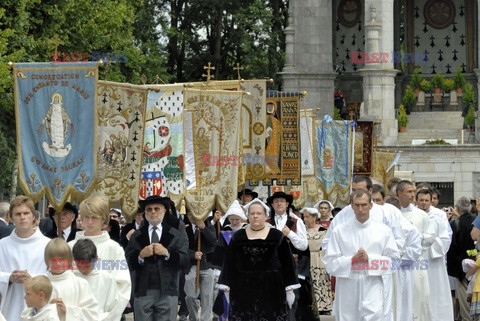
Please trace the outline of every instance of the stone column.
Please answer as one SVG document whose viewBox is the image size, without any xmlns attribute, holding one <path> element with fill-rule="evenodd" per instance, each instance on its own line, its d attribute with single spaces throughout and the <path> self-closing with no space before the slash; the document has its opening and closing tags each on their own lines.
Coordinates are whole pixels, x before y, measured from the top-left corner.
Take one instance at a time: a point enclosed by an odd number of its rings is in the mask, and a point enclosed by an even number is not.
<svg viewBox="0 0 480 321">
<path fill-rule="evenodd" d="M 285 29 L 286 39 L 286 53 L 285 66 L 282 72 L 283 84 L 283 89 L 289 91 L 307 91 L 308 93 L 304 100 L 306 108 L 322 108 L 316 115 L 318 119 L 325 114 L 333 114 L 334 97 L 334 80 L 336 75 L 333 71 L 332 26 L 332 0 L 303 0 L 299 3 L 295 0 L 289 0 L 289 26 Z"/>
<path fill-rule="evenodd" d="M 372 63 L 366 63 L 364 69 L 359 70 L 363 77 L 364 114 L 360 116 L 362 120 L 375 120 L 380 122 L 379 145 L 395 145 L 398 135 L 397 122 L 395 116 L 395 76 L 399 71 L 394 69 L 391 54 L 393 50 L 393 0 L 385 1 L 373 1 L 365 1 L 365 21 L 369 21 L 365 25 L 365 52 L 371 57 L 373 53 L 381 54 L 385 57 L 389 55 L 386 62 Z"/>
<path fill-rule="evenodd" d="M 478 110 L 476 112 L 475 129 L 475 143 L 480 142 L 480 118 L 479 120 L 480 114 L 480 109 L 478 103 L 479 105 L 480 87 L 480 69 L 474 69 L 477 81 L 477 94 L 476 98 L 477 102 L 477 106 Z M 480 37 L 478 34 L 477 33 L 477 37 Z M 463 105 L 464 104 L 460 105 L 463 106 Z"/>
</svg>

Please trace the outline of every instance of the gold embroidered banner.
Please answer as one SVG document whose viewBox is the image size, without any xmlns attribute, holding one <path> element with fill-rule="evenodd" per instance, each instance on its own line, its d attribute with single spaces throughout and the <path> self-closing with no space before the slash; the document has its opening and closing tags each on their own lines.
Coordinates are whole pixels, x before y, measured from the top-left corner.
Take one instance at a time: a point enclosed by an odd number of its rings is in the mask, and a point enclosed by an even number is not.
<svg viewBox="0 0 480 321">
<path fill-rule="evenodd" d="M 296 92 L 267 91 L 266 120 L 265 173 L 263 180 L 263 185 L 272 185 L 273 181 L 278 185 L 285 185 L 289 184 L 296 185 L 301 185 L 301 157 L 299 125 L 299 113 L 301 92 Z"/>
<path fill-rule="evenodd" d="M 393 161 L 397 152 L 393 151 L 375 149 L 373 150 L 372 165 L 372 177 L 375 177 L 381 179 L 384 186 L 386 187 L 389 180 L 394 177 L 394 168 L 391 168 L 388 172 L 386 171 L 388 167 Z"/>
<path fill-rule="evenodd" d="M 265 134 L 266 112 L 266 80 L 248 80 L 240 82 L 240 89 L 250 94 L 243 97 L 241 118 L 242 128 L 242 136 L 243 140 L 242 144 L 243 150 L 241 154 L 241 168 L 246 168 L 246 178 L 252 185 L 256 185 L 263 177 L 265 173 Z"/>
<path fill-rule="evenodd" d="M 97 193 L 105 195 L 112 204 L 120 203 L 123 212 L 127 215 L 132 215 L 137 209 L 138 198 L 141 179 L 142 151 L 144 134 L 145 112 L 147 100 L 147 90 L 141 86 L 103 81 L 99 81 L 97 92 L 98 96 L 98 131 L 97 172 L 95 189 Z"/>
<path fill-rule="evenodd" d="M 185 192 L 186 204 L 188 208 L 197 219 L 205 219 L 215 205 L 225 211 L 237 197 L 238 165 L 238 154 L 241 137 L 240 117 L 243 92 L 231 91 L 185 89 L 184 97 L 186 140 L 186 173 L 193 170 L 195 182 L 192 182 Z M 193 147 L 190 151 L 189 146 Z"/>
</svg>

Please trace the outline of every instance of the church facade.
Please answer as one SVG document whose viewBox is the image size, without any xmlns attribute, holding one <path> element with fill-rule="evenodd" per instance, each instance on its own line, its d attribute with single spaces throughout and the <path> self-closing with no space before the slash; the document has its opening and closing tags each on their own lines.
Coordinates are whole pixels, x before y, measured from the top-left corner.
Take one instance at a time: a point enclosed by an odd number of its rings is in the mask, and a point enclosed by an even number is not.
<svg viewBox="0 0 480 321">
<path fill-rule="evenodd" d="M 401 103 L 403 94 L 415 67 L 420 68 L 422 77 L 430 81 L 437 72 L 450 79 L 459 68 L 466 79 L 478 93 L 480 86 L 479 53 L 480 49 L 479 2 L 472 0 L 290 0 L 288 26 L 285 31 L 286 39 L 286 55 L 285 66 L 282 73 L 284 90 L 304 90 L 308 92 L 305 105 L 315 110 L 317 118 L 333 113 L 334 91 L 339 90 L 345 93 L 346 101 L 361 104 L 360 119 L 377 121 L 377 142 L 381 148 L 402 150 L 401 171 L 413 171 L 416 182 L 425 181 L 453 186 L 452 200 L 462 196 L 480 196 L 480 163 L 478 159 L 480 148 L 476 144 L 438 147 L 434 146 L 417 147 L 403 143 L 399 144 L 396 110 Z"/>
</svg>

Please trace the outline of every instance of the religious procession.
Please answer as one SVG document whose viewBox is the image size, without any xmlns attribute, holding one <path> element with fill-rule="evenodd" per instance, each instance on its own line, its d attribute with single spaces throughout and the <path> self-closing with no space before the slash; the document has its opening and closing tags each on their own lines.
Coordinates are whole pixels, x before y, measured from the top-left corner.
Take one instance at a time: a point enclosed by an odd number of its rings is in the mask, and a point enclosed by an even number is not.
<svg viewBox="0 0 480 321">
<path fill-rule="evenodd" d="M 471 1 L 429 0 L 384 1 L 336 0 L 316 3 L 280 0 L 209 3 L 200 1 L 61 0 L 54 5 L 46 1 L 22 0 L 20 4 L 0 4 L 0 105 L 5 116 L 0 121 L 0 279 L 0 321 L 158 321 L 364 321 L 480 321 L 480 287 L 478 241 L 480 234 L 480 183 L 478 101 L 478 59 L 474 46 L 478 39 L 476 7 Z"/>
</svg>

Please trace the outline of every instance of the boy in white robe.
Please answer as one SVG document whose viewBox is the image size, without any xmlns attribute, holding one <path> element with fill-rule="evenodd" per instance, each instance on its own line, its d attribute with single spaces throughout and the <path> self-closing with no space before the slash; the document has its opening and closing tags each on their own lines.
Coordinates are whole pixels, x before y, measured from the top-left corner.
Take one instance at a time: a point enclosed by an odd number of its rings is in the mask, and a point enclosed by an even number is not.
<svg viewBox="0 0 480 321">
<path fill-rule="evenodd" d="M 45 250 L 45 262 L 49 268 L 47 275 L 51 282 L 53 287 L 52 298 L 50 302 L 56 304 L 60 321 L 99 320 L 98 304 L 86 280 L 76 277 L 71 270 L 73 258 L 71 251 L 67 243 L 62 238 L 55 238 L 49 242 Z"/>
<path fill-rule="evenodd" d="M 384 288 L 382 275 L 391 274 L 391 258 L 397 258 L 398 254 L 397 246 L 391 230 L 385 225 L 376 222 L 370 219 L 369 212 L 372 207 L 371 195 L 362 188 L 352 193 L 352 207 L 355 213 L 355 218 L 337 226 L 331 235 L 326 255 L 323 260 L 326 266 L 327 272 L 337 278 L 334 310 L 337 321 L 365 320 L 382 320 L 384 313 Z"/>
<path fill-rule="evenodd" d="M 119 300 L 117 306 L 115 319 L 119 320 L 128 303 L 131 293 L 131 280 L 127 262 L 125 258 L 125 251 L 118 243 L 111 239 L 108 233 L 103 228 L 107 226 L 110 219 L 110 208 L 107 201 L 103 198 L 98 196 L 90 196 L 80 203 L 79 210 L 81 215 L 84 231 L 77 232 L 75 240 L 68 242 L 71 249 L 79 239 L 90 239 L 95 245 L 97 249 L 98 259 L 96 263 L 102 270 L 109 273 L 115 278 L 116 282 Z"/>
<path fill-rule="evenodd" d="M 42 234 L 38 228 L 35 228 L 35 224 L 38 219 L 35 215 L 35 210 L 33 202 L 27 196 L 19 196 L 10 202 L 10 215 L 16 227 L 9 236 L 0 240 L 0 310 L 4 317 L 9 321 L 20 321 L 22 312 L 25 307 L 23 283 L 32 276 L 38 275 L 46 273 L 46 267 L 43 260 L 43 255 L 45 247 L 50 240 Z"/>
<path fill-rule="evenodd" d="M 56 305 L 48 303 L 52 292 L 52 285 L 50 281 L 47 277 L 42 275 L 31 278 L 24 283 L 25 293 L 25 300 L 27 307 L 23 311 L 21 316 L 23 321 L 60 321 L 58 315 Z"/>
<path fill-rule="evenodd" d="M 108 272 L 97 269 L 94 265 L 95 262 L 98 258 L 95 244 L 90 239 L 82 239 L 77 241 L 72 250 L 74 261 L 77 267 L 74 271 L 75 275 L 86 280 L 89 284 L 92 291 L 98 303 L 100 316 L 100 320 L 105 321 L 115 321 L 119 319 L 116 316 L 116 308 L 118 304 L 118 296 L 115 278 Z"/>
</svg>

